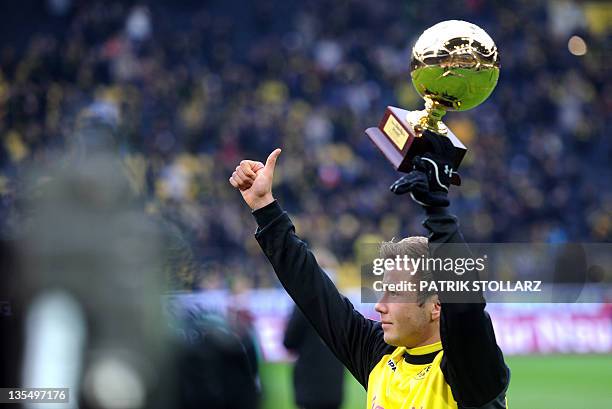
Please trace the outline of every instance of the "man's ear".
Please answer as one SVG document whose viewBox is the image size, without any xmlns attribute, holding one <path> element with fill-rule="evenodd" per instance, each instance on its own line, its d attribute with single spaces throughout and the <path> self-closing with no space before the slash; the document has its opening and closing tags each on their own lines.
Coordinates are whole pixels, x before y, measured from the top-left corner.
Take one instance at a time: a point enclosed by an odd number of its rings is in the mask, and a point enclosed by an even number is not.
<svg viewBox="0 0 612 409">
<path fill-rule="evenodd" d="M 430 309 L 431 315 L 431 320 L 434 321 L 439 320 L 441 312 L 441 305 L 439 300 L 438 295 L 433 295 L 430 300 L 431 306 L 431 311 Z"/>
</svg>

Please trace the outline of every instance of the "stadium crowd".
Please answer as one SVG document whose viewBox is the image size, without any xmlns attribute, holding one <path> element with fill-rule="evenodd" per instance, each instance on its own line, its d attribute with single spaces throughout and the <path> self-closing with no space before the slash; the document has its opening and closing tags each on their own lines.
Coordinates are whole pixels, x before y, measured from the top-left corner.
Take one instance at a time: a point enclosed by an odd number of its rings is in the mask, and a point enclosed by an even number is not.
<svg viewBox="0 0 612 409">
<path fill-rule="evenodd" d="M 499 48 L 502 66 L 499 84 L 487 102 L 472 111 L 446 114 L 445 121 L 468 147 L 468 154 L 460 169 L 464 185 L 451 193 L 454 212 L 460 216 L 467 239 L 476 242 L 518 242 L 608 241 L 612 235 L 612 195 L 609 187 L 612 150 L 608 127 L 612 104 L 612 84 L 605 69 L 609 29 L 602 21 L 607 14 L 568 2 L 531 1 L 487 2 L 482 0 L 407 2 L 352 0 L 291 1 L 267 0 L 254 2 L 216 1 L 83 2 L 74 0 L 10 4 L 22 14 L 0 13 L 0 136 L 0 219 L 3 235 L 18 231 L 24 216 L 15 205 L 24 169 L 32 162 L 43 163 L 64 147 L 79 114 L 93 112 L 113 124 L 122 142 L 118 150 L 147 211 L 175 223 L 191 244 L 197 261 L 195 268 L 179 269 L 171 284 L 174 290 L 226 287 L 272 286 L 276 282 L 252 237 L 255 224 L 227 180 L 237 162 L 244 157 L 262 160 L 276 147 L 283 148 L 276 174 L 275 195 L 291 214 L 301 234 L 339 273 L 354 271 L 358 243 L 423 233 L 417 208 L 387 192 L 397 175 L 364 134 L 364 129 L 378 123 L 387 104 L 420 110 L 423 104 L 410 83 L 409 64 L 411 45 L 423 30 L 439 21 L 454 18 L 475 22 L 491 35 Z M 589 49 L 580 57 L 568 52 L 568 39 L 578 34 Z"/>
</svg>

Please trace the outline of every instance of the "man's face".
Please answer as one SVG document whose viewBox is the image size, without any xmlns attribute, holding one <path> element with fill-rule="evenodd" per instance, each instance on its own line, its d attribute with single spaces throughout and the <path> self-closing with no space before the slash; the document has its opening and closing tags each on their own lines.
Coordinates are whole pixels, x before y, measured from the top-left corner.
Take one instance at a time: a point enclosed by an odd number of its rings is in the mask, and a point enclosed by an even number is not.
<svg viewBox="0 0 612 409">
<path fill-rule="evenodd" d="M 374 308 L 380 315 L 386 343 L 395 346 L 404 346 L 410 348 L 421 345 L 433 336 L 439 334 L 439 316 L 440 308 L 436 295 L 429 298 L 421 306 L 417 301 L 418 292 L 414 291 L 401 292 L 393 291 L 385 291 L 380 300 Z M 411 276 L 404 271 L 387 271 L 384 275 L 383 283 L 397 283 L 411 280 Z"/>
</svg>

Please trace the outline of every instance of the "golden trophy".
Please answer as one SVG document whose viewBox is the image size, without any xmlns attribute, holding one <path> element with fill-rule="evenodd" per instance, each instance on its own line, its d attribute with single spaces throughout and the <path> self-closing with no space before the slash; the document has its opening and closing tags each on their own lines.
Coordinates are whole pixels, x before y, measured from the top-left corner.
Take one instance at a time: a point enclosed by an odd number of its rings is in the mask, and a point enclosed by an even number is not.
<svg viewBox="0 0 612 409">
<path fill-rule="evenodd" d="M 368 136 L 393 165 L 396 170 L 406 172 L 412 170 L 412 157 L 431 151 L 431 133 L 441 135 L 449 138 L 455 148 L 454 169 L 458 168 L 467 150 L 463 143 L 440 121 L 447 111 L 466 111 L 479 105 L 487 99 L 497 84 L 500 68 L 499 55 L 494 42 L 486 32 L 474 24 L 458 20 L 450 20 L 441 22 L 424 31 L 414 45 L 411 56 L 410 71 L 413 85 L 419 94 L 425 101 L 425 109 L 420 111 L 409 111 L 396 107 L 388 106 L 382 119 L 377 127 L 368 128 L 365 132 Z M 457 185 L 461 182 L 458 174 L 454 172 L 450 182 Z"/>
</svg>

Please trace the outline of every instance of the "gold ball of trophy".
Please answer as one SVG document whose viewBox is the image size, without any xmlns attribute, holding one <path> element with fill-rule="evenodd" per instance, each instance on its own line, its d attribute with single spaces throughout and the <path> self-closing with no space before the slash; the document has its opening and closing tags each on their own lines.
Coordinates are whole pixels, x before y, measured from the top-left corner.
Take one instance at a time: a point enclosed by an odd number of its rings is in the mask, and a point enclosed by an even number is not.
<svg viewBox="0 0 612 409">
<path fill-rule="evenodd" d="M 486 100 L 496 86 L 499 76 L 499 55 L 494 42 L 486 32 L 474 24 L 458 20 L 450 20 L 436 24 L 423 32 L 413 47 L 410 68 L 413 85 L 417 91 L 426 101 L 426 112 L 433 111 L 424 126 L 436 132 L 438 125 L 435 121 L 440 119 L 436 111 L 442 114 L 446 111 L 464 111 L 476 107 Z"/>
<path fill-rule="evenodd" d="M 394 107 L 388 107 L 378 128 L 369 128 L 366 133 L 392 163 L 397 170 L 409 171 L 411 158 L 427 151 L 427 144 L 423 137 L 425 131 L 449 137 L 456 149 L 455 169 L 458 167 L 467 149 L 441 121 L 442 116 L 448 111 L 463 111 L 471 109 L 479 105 L 487 99 L 497 84 L 500 68 L 499 55 L 495 43 L 487 33 L 475 24 L 458 20 L 450 20 L 441 22 L 425 30 L 418 39 L 413 47 L 410 65 L 410 72 L 413 84 L 416 90 L 425 101 L 425 109 L 420 111 L 408 111 Z"/>
</svg>

